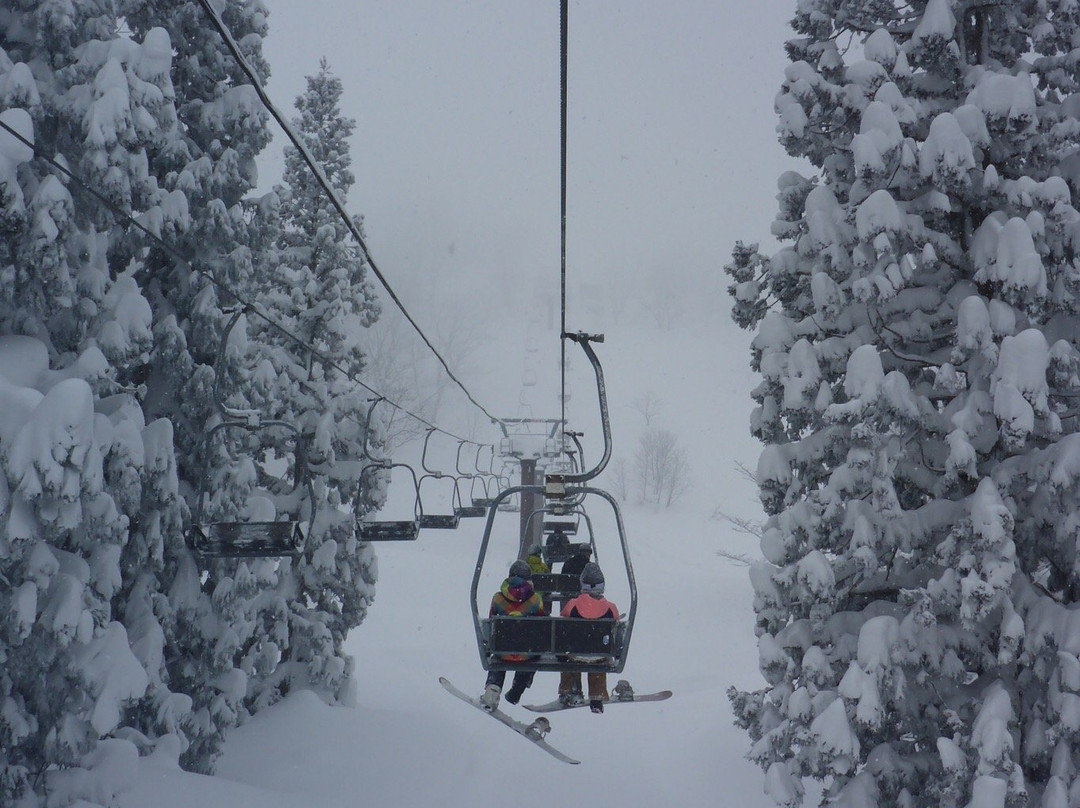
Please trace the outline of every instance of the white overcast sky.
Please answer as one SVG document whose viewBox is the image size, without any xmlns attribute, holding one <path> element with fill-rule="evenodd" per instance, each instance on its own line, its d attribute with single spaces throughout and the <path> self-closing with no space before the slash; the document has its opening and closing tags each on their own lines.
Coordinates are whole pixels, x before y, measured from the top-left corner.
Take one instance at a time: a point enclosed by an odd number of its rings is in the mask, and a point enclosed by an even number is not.
<svg viewBox="0 0 1080 808">
<path fill-rule="evenodd" d="M 336 3 L 265 0 L 272 16 L 265 50 L 273 72 L 268 89 L 278 105 L 287 110 L 324 55 L 344 84 L 343 110 L 358 123 L 351 145 L 357 182 L 347 203 L 365 218 L 369 245 L 379 267 L 406 298 L 426 289 L 479 294 L 484 303 L 505 305 L 517 290 L 557 294 L 559 263 L 559 5 L 557 0 L 363 0 Z M 620 273 L 634 278 L 650 272 L 691 279 L 719 273 L 735 239 L 768 240 L 777 176 L 791 164 L 776 143 L 773 101 L 786 62 L 782 48 L 792 1 L 677 0 L 571 0 L 569 16 L 569 115 L 568 272 L 570 284 Z M 280 136 L 268 150 L 261 169 L 264 185 L 280 177 Z"/>
</svg>

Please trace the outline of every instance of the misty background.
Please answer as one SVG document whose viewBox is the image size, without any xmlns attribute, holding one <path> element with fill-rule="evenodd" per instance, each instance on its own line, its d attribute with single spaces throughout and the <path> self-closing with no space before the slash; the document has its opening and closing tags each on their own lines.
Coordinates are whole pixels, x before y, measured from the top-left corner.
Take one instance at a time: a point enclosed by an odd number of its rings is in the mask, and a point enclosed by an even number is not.
<svg viewBox="0 0 1080 808">
<path fill-rule="evenodd" d="M 479 695 L 483 680 L 466 599 L 483 525 L 472 519 L 455 531 L 425 533 L 419 541 L 379 545 L 377 594 L 364 623 L 349 635 L 346 648 L 357 660 L 355 710 L 329 708 L 299 692 L 232 733 L 214 779 L 206 782 L 151 768 L 122 808 L 128 808 L 197 789 L 204 804 L 270 806 L 364 804 L 469 806 L 502 800 L 528 782 L 539 799 L 572 793 L 582 802 L 646 808 L 671 800 L 702 806 L 731 795 L 745 806 L 769 806 L 760 770 L 744 758 L 750 740 L 733 722 L 725 690 L 759 685 L 747 558 L 758 555 L 757 541 L 724 517 L 751 525 L 762 516 L 756 487 L 741 469 L 755 467 L 760 446 L 750 435 L 749 336 L 731 323 L 724 268 L 736 239 L 769 243 L 778 175 L 793 165 L 776 142 L 773 100 L 784 73 L 789 2 L 770 0 L 738 7 L 698 0 L 673 3 L 571 1 L 569 13 L 567 328 L 608 335 L 596 348 L 606 371 L 614 444 L 613 460 L 597 484 L 620 495 L 620 476 L 648 426 L 670 430 L 686 456 L 689 484 L 673 507 L 638 504 L 631 490 L 623 507 L 641 603 L 627 676 L 641 692 L 670 687 L 676 695 L 659 706 L 613 707 L 600 719 L 583 710 L 558 713 L 550 742 L 585 763 L 575 768 L 553 761 L 443 692 L 438 674 Z M 358 122 L 350 149 L 356 181 L 346 206 L 363 217 L 370 254 L 411 313 L 483 406 L 499 416 L 558 417 L 559 338 L 559 8 L 556 2 L 406 0 L 307 4 L 266 0 L 271 16 L 263 51 L 273 71 L 267 90 L 286 115 L 324 56 L 343 84 L 342 111 Z M 490 443 L 500 434 L 448 381 L 384 295 L 383 316 L 371 330 L 369 383 L 459 434 Z M 588 459 L 601 450 L 595 383 L 579 348 L 568 344 L 569 425 L 584 432 Z M 281 178 L 284 137 L 278 133 L 260 162 L 261 187 L 268 191 Z M 409 486 L 394 483 L 382 519 L 411 511 Z M 512 523 L 488 561 L 494 577 L 515 552 Z M 553 699 L 555 682 L 541 675 L 524 702 Z M 453 465 L 454 442 L 435 436 L 437 466 Z M 607 570 L 613 599 L 626 606 L 617 564 Z M 418 461 L 419 440 L 397 446 L 395 458 Z M 434 513 L 449 503 L 424 503 Z"/>
<path fill-rule="evenodd" d="M 268 0 L 271 24 L 264 51 L 273 71 L 267 90 L 286 114 L 323 57 L 343 83 L 342 111 L 358 122 L 351 144 L 356 183 L 347 201 L 350 211 L 364 216 L 368 245 L 379 268 L 464 381 L 496 415 L 557 416 L 559 265 L 559 12 L 557 3 L 435 0 L 305 4 Z M 720 349 L 745 366 L 748 337 L 729 323 L 723 266 L 736 239 L 766 238 L 774 210 L 775 180 L 789 163 L 776 141 L 773 99 L 784 68 L 787 3 L 769 1 L 742 6 L 736 18 L 725 5 L 701 0 L 666 5 L 638 2 L 573 3 L 569 10 L 567 329 L 601 331 L 623 318 L 670 326 L 675 318 L 724 324 L 724 346 L 691 340 L 671 360 L 687 364 Z M 439 422 L 489 441 L 497 434 L 458 393 L 440 403 Z M 571 370 L 569 420 L 589 432 L 595 400 L 583 358 Z M 281 178 L 283 138 L 279 133 L 261 161 L 261 185 L 268 189 Z M 388 301 L 378 328 L 408 331 Z M 536 368 L 537 389 L 523 390 L 521 382 L 526 366 Z M 430 382 L 446 384 L 432 366 L 416 372 Z M 744 413 L 724 415 L 745 430 L 749 398 Z M 412 343 L 416 366 L 431 361 Z M 609 341 L 600 357 L 625 348 Z M 527 339 L 539 349 L 525 357 Z M 494 342 L 499 351 L 476 350 Z"/>
</svg>

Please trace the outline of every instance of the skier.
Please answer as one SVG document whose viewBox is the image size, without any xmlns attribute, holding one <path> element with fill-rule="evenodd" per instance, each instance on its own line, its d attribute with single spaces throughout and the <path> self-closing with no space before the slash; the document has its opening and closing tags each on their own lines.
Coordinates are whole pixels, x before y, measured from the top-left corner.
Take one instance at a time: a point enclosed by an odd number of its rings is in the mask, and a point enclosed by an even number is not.
<svg viewBox="0 0 1080 808">
<path fill-rule="evenodd" d="M 560 571 L 560 575 L 571 576 L 578 579 L 586 564 L 591 560 L 591 547 L 587 545 L 583 545 L 578 547 L 574 554 L 562 564 Z M 560 604 L 565 601 L 565 598 L 550 597 L 552 614 L 559 611 Z"/>
<path fill-rule="evenodd" d="M 527 562 L 533 574 L 546 574 L 550 573 L 550 567 L 542 558 L 542 549 L 539 544 L 535 543 L 529 547 L 527 554 Z"/>
<path fill-rule="evenodd" d="M 581 594 L 564 605 L 560 616 L 593 619 L 619 619 L 619 613 L 615 605 L 603 597 L 605 580 L 599 565 L 588 561 L 581 573 Z M 567 705 L 579 703 L 582 697 L 581 673 L 572 671 L 564 671 L 560 674 L 559 701 Z M 606 672 L 590 673 L 588 675 L 589 705 L 593 713 L 602 713 L 604 701 L 609 700 Z"/>
<path fill-rule="evenodd" d="M 546 614 L 542 597 L 534 591 L 531 581 L 532 572 L 527 561 L 517 560 L 510 566 L 507 577 L 503 582 L 498 592 L 493 596 L 489 612 L 489 617 L 502 616 L 519 617 L 542 616 Z M 507 671 L 489 671 L 484 691 L 479 700 L 489 712 L 497 709 Z M 518 703 L 525 689 L 531 685 L 535 674 L 531 671 L 516 671 L 512 684 L 504 698 L 513 705 Z M 528 657 L 517 655 L 503 657 L 505 662 L 524 662 Z"/>
<path fill-rule="evenodd" d="M 560 573 L 564 575 L 569 575 L 580 576 L 586 565 L 591 559 L 591 546 L 585 545 L 580 547 L 571 558 L 564 562 L 561 568 Z"/>
</svg>

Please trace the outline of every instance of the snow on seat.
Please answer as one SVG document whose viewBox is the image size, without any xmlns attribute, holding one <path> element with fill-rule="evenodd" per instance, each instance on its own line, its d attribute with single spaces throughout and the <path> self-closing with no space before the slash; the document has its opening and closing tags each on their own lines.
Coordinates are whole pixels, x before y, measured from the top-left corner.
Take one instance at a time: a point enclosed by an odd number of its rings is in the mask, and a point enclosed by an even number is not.
<svg viewBox="0 0 1080 808">
<path fill-rule="evenodd" d="M 359 523 L 359 531 L 362 540 L 367 542 L 376 541 L 411 541 L 417 538 L 419 530 L 419 523 L 414 520 L 396 520 L 392 521 L 363 521 Z"/>
<path fill-rule="evenodd" d="M 192 548 L 196 555 L 209 558 L 218 557 L 245 558 L 272 557 L 296 557 L 300 555 L 305 537 L 297 521 L 259 521 L 255 522 L 217 522 L 193 526 L 191 533 Z"/>
</svg>

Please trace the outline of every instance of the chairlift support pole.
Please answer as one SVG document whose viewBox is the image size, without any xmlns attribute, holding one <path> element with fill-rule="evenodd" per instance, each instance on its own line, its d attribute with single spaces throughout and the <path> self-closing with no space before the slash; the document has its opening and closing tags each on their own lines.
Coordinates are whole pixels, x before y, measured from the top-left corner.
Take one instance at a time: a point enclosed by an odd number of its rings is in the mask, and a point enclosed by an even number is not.
<svg viewBox="0 0 1080 808">
<path fill-rule="evenodd" d="M 523 559 L 527 557 L 529 547 L 540 542 L 539 522 L 530 519 L 531 515 L 534 511 L 543 507 L 543 488 L 537 479 L 535 458 L 520 458 L 521 473 L 521 485 L 522 491 L 520 509 L 519 551 L 518 558 Z"/>
</svg>

